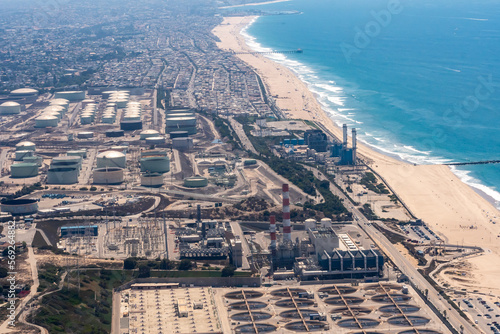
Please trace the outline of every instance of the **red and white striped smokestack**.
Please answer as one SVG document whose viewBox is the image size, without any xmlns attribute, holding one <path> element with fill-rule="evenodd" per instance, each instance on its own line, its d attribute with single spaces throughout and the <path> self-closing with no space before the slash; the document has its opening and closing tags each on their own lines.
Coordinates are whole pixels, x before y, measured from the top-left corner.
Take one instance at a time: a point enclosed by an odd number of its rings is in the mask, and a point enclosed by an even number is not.
<svg viewBox="0 0 500 334">
<path fill-rule="evenodd" d="M 283 242 L 291 242 L 291 226 L 290 217 L 289 188 L 288 184 L 283 184 L 282 188 L 283 196 Z"/>
<path fill-rule="evenodd" d="M 271 250 L 275 251 L 277 247 L 276 242 L 276 223 L 275 216 L 273 215 L 271 216 L 270 217 L 270 234 L 271 242 L 270 246 Z"/>
</svg>

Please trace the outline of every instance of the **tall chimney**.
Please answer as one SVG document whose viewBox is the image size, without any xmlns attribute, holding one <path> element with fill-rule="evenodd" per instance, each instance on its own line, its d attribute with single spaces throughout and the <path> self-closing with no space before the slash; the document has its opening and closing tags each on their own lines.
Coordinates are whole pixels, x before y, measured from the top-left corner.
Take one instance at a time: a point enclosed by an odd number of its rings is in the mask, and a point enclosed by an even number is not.
<svg viewBox="0 0 500 334">
<path fill-rule="evenodd" d="M 197 222 L 201 222 L 201 206 L 199 203 L 197 206 Z"/>
<path fill-rule="evenodd" d="M 283 241 L 284 243 L 289 242 L 291 242 L 291 227 L 290 216 L 289 195 L 289 188 L 288 184 L 283 184 L 282 188 L 283 196 Z"/>
<path fill-rule="evenodd" d="M 357 142 L 357 137 L 356 139 L 357 132 L 355 128 L 353 128 L 352 131 L 352 155 L 353 165 L 356 165 L 356 160 Z"/>
<path fill-rule="evenodd" d="M 343 148 L 344 150 L 347 149 L 348 134 L 347 125 L 345 124 L 343 124 Z"/>
<path fill-rule="evenodd" d="M 277 247 L 276 242 L 276 223 L 275 216 L 273 215 L 271 216 L 270 217 L 270 235 L 271 241 L 270 248 L 274 256 Z"/>
</svg>

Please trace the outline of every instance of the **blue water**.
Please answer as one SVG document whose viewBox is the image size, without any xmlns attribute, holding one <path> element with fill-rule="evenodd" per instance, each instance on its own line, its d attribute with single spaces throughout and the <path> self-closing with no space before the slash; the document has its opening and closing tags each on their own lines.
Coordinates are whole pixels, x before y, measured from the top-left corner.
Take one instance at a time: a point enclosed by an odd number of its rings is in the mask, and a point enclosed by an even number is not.
<svg viewBox="0 0 500 334">
<path fill-rule="evenodd" d="M 250 46 L 256 50 L 273 50 L 304 49 L 304 54 L 278 55 L 269 57 L 292 69 L 317 94 L 319 101 L 337 124 L 345 123 L 358 129 L 361 140 L 380 150 L 411 162 L 421 164 L 500 159 L 500 1 L 426 0 L 401 1 L 361 0 L 294 0 L 252 8 L 266 10 L 298 10 L 300 15 L 261 16 L 243 32 Z M 453 169 L 455 173 L 464 181 L 495 199 L 500 207 L 500 164 Z M 367 31 L 363 37 L 358 31 Z"/>
</svg>

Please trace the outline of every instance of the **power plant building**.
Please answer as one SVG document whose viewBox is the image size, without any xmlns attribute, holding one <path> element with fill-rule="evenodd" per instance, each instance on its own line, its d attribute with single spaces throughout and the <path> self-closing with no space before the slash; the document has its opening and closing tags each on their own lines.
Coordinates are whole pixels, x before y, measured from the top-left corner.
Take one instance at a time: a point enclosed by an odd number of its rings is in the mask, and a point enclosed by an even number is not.
<svg viewBox="0 0 500 334">
<path fill-rule="evenodd" d="M 304 134 L 304 142 L 308 147 L 309 149 L 313 149 L 317 152 L 325 152 L 327 151 L 328 139 L 325 133 L 320 130 L 307 130 Z"/>
</svg>

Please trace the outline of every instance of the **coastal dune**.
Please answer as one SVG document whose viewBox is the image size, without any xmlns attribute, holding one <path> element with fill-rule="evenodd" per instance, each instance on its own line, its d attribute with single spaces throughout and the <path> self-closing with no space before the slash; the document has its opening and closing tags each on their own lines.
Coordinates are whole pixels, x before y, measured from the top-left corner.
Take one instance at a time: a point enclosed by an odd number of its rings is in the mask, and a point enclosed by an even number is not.
<svg viewBox="0 0 500 334">
<path fill-rule="evenodd" d="M 365 145 L 361 144 L 357 150 L 369 164 L 390 186 L 415 215 L 423 220 L 448 243 L 469 246 L 481 246 L 485 251 L 484 255 L 468 259 L 472 272 L 472 281 L 466 283 L 456 281 L 457 285 L 500 296 L 500 287 L 497 283 L 500 276 L 500 218 L 500 212 L 489 202 L 460 180 L 446 165 L 415 165 L 394 159 L 378 152 Z M 289 118 L 297 118 L 321 122 L 325 126 L 338 138 L 342 138 L 342 131 L 328 116 L 322 109 L 315 96 L 301 80 L 289 69 L 261 55 L 255 54 L 239 54 L 235 55 L 250 65 L 261 77 L 265 83 L 268 94 L 273 96 L 277 104 Z M 218 46 L 224 50 L 236 52 L 251 52 L 240 32 L 256 17 L 247 17 L 228 17 L 212 31 L 220 40 Z M 498 223 L 493 225 L 494 217 Z"/>
</svg>

